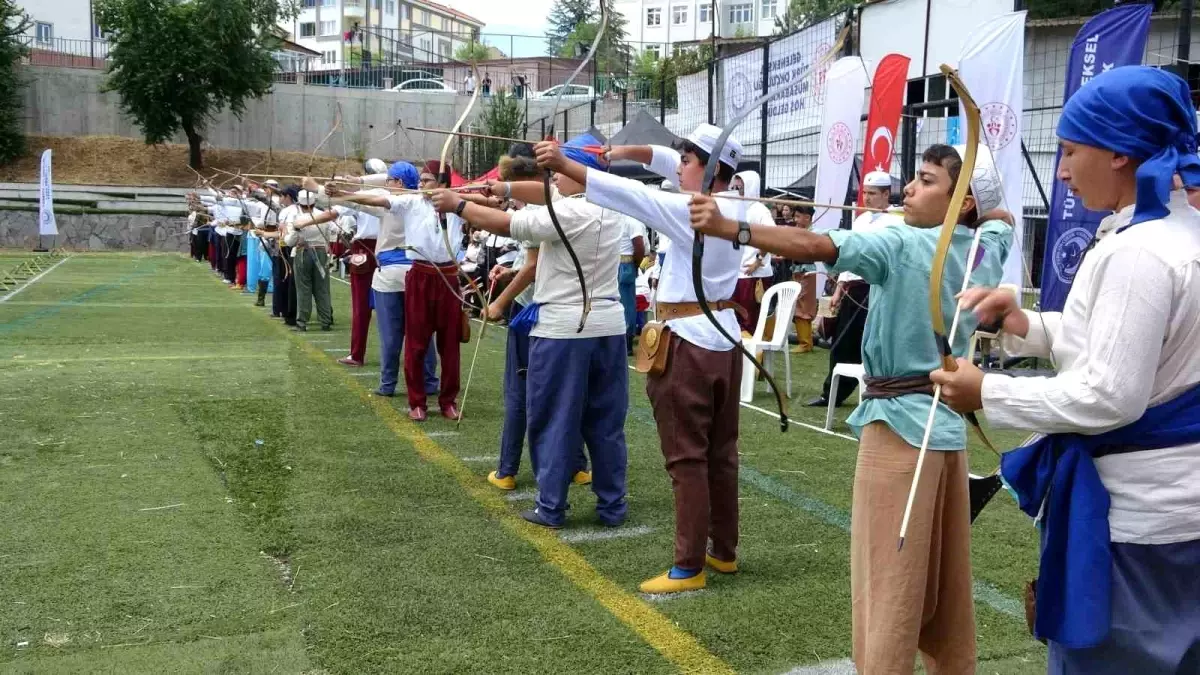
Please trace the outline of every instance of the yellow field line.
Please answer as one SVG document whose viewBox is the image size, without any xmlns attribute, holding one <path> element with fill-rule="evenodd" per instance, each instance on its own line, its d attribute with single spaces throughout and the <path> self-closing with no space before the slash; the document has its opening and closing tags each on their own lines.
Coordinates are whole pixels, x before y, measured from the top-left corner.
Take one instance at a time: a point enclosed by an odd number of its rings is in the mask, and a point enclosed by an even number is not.
<svg viewBox="0 0 1200 675">
<path fill-rule="evenodd" d="M 639 597 L 623 588 L 594 569 L 586 559 L 549 530 L 527 523 L 512 511 L 509 504 L 485 485 L 483 481 L 453 454 L 433 441 L 391 405 L 388 399 L 371 396 L 368 389 L 343 372 L 321 351 L 297 335 L 290 335 L 303 349 L 306 355 L 332 371 L 373 410 L 397 437 L 410 443 L 422 459 L 440 468 L 455 479 L 471 498 L 480 505 L 507 530 L 530 544 L 552 565 L 570 581 L 589 595 L 648 644 L 686 673 L 734 673 L 732 667 L 706 649 L 699 641 Z"/>
</svg>

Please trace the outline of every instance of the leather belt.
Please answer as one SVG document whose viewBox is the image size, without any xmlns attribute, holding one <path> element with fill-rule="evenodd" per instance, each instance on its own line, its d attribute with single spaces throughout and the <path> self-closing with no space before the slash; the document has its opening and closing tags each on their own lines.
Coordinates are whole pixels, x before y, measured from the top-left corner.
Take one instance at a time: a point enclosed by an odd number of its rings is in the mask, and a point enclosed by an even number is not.
<svg viewBox="0 0 1200 675">
<path fill-rule="evenodd" d="M 634 256 L 630 255 L 620 255 L 620 263 L 634 263 Z"/>
<path fill-rule="evenodd" d="M 698 302 L 685 302 L 677 303 L 661 302 L 656 305 L 656 317 L 663 321 L 681 319 L 702 315 L 703 311 Z M 723 300 L 715 302 L 711 302 L 710 306 L 714 312 L 729 309 L 733 309 L 740 318 L 744 319 L 748 317 L 747 311 L 739 304 L 731 300 Z"/>
<path fill-rule="evenodd" d="M 933 395 L 934 386 L 928 375 L 916 375 L 912 376 L 884 377 L 864 376 L 865 391 L 863 395 L 863 399 L 890 399 L 911 394 L 918 394 Z"/>
</svg>

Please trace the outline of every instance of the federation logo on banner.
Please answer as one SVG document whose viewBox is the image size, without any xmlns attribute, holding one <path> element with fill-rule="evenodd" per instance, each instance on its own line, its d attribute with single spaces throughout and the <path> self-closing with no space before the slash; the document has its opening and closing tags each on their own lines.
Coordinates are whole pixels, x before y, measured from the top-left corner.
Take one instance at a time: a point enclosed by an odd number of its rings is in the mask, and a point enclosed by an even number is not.
<svg viewBox="0 0 1200 675">
<path fill-rule="evenodd" d="M 1017 136 L 1018 124 L 1017 116 L 1011 108 L 1003 102 L 993 102 L 984 105 L 980 108 L 981 120 L 986 133 L 987 143 L 994 153 L 1010 144 Z"/>
<path fill-rule="evenodd" d="M 751 97 L 755 93 L 749 78 L 746 75 L 744 71 L 740 70 L 732 75 L 730 83 L 730 89 L 731 103 L 736 115 L 740 114 L 751 101 Z"/>
<path fill-rule="evenodd" d="M 1094 237 L 1089 229 L 1081 227 L 1074 227 L 1063 233 L 1054 245 L 1052 253 L 1052 263 L 1055 276 L 1064 284 L 1071 284 L 1079 268 L 1084 254 L 1091 245 Z"/>
<path fill-rule="evenodd" d="M 822 65 L 820 71 L 814 74 L 814 99 L 819 104 L 825 103 L 826 89 L 826 79 L 829 68 L 833 62 L 829 62 Z M 831 46 L 828 42 L 822 42 L 818 48 L 816 54 L 823 54 L 827 53 Z"/>
<path fill-rule="evenodd" d="M 827 150 L 829 158 L 837 164 L 843 164 L 853 156 L 854 148 L 854 140 L 852 132 L 846 124 L 840 121 L 832 125 L 827 136 Z"/>
</svg>

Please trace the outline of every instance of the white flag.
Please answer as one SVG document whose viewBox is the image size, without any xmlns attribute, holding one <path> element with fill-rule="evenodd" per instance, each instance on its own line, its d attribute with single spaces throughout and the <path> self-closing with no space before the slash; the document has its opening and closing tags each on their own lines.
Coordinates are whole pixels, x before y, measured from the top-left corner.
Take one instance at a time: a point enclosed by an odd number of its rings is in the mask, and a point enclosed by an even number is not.
<svg viewBox="0 0 1200 675">
<path fill-rule="evenodd" d="M 867 72 L 859 56 L 842 57 L 832 65 L 825 77 L 825 103 L 822 113 L 822 128 L 814 196 L 814 202 L 840 205 L 846 205 L 851 174 L 857 150 L 861 147 L 861 121 L 868 83 Z M 838 228 L 843 211 L 817 206 L 812 229 L 819 232 Z"/>
<path fill-rule="evenodd" d="M 45 236 L 57 236 L 58 232 L 53 207 L 52 181 L 51 170 L 51 150 L 46 148 L 41 157 L 39 228 L 39 234 Z"/>
<path fill-rule="evenodd" d="M 999 16 L 976 29 L 966 41 L 959 68 L 962 79 L 980 108 L 983 138 L 991 149 L 1004 186 L 1004 202 L 1002 207 L 1011 212 L 1016 224 L 1013 235 L 1013 244 L 1005 266 L 1003 281 L 1021 286 L 1026 283 L 1023 271 L 1023 158 L 1021 144 L 1023 105 L 1023 75 L 1026 13 L 1021 11 Z"/>
</svg>

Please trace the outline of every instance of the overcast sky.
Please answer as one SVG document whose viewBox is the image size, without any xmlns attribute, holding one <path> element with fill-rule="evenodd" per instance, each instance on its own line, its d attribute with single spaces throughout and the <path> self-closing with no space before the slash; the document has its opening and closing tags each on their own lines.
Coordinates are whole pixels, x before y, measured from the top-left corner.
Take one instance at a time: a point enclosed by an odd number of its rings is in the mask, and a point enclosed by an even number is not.
<svg viewBox="0 0 1200 675">
<path fill-rule="evenodd" d="M 546 29 L 546 20 L 554 0 L 523 0 L 519 3 L 504 2 L 500 0 L 441 0 L 442 3 L 476 18 L 484 22 L 483 37 L 486 42 L 495 46 L 511 56 L 545 56 L 545 44 L 541 37 L 520 39 L 503 37 L 499 34 L 534 36 L 542 36 Z"/>
</svg>

